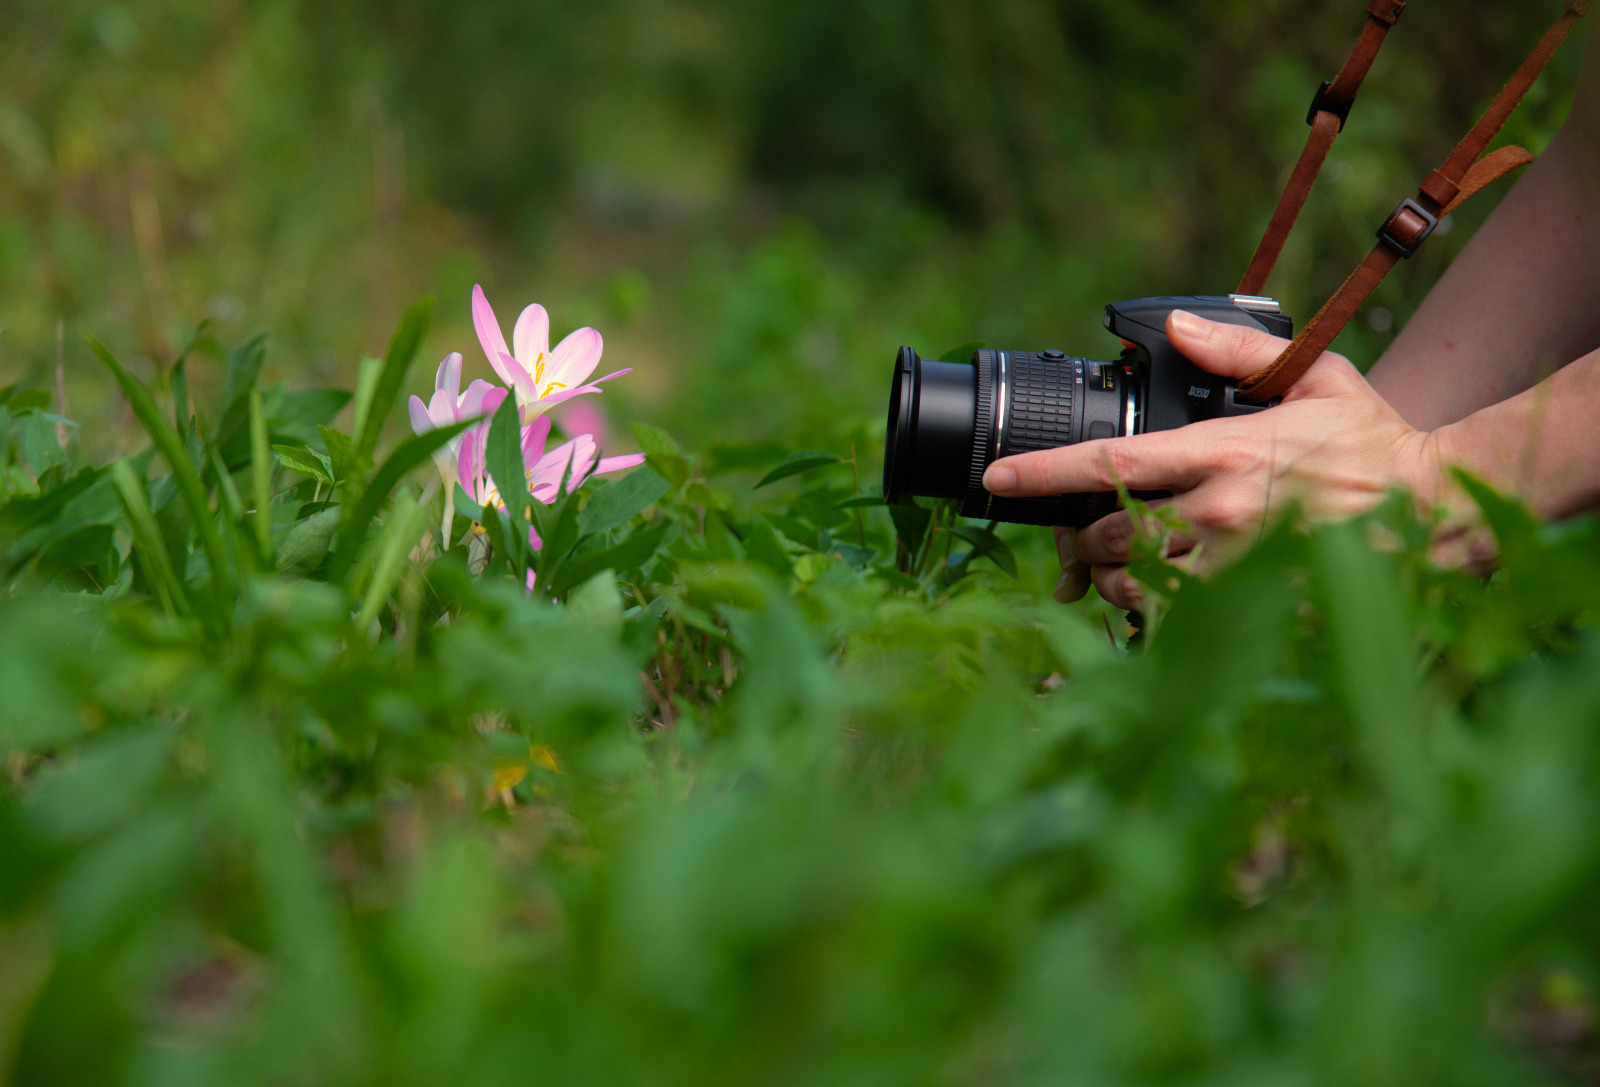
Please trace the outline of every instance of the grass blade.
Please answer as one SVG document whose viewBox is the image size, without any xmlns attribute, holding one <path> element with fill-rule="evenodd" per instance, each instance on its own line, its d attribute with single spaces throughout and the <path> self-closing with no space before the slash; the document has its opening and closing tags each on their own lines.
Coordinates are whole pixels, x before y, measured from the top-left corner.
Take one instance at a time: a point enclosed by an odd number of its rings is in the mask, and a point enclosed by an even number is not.
<svg viewBox="0 0 1600 1087">
<path fill-rule="evenodd" d="M 485 448 L 485 461 L 491 478 L 503 502 L 513 539 L 509 543 L 510 552 L 508 556 L 519 579 L 524 577 L 530 562 L 528 538 L 532 499 L 528 489 L 527 476 L 522 454 L 520 416 L 514 397 L 507 396 L 493 416 Z"/>
<path fill-rule="evenodd" d="M 192 614 L 187 594 L 173 567 L 151 508 L 143 480 L 137 476 L 125 460 L 117 460 L 111 467 L 112 478 L 126 514 L 135 552 L 140 559 L 147 577 L 163 608 L 170 614 Z"/>
<path fill-rule="evenodd" d="M 270 569 L 274 566 L 271 535 L 271 481 L 273 461 L 268 438 L 268 430 L 259 389 L 252 389 L 250 396 L 250 430 L 254 501 L 255 509 L 253 520 L 257 548 L 263 568 Z"/>
<path fill-rule="evenodd" d="M 356 623 L 357 627 L 364 630 L 375 620 L 399 578 L 405 561 L 426 527 L 427 512 L 417 501 L 408 488 L 402 488 L 396 495 L 388 517 L 372 550 L 377 555 Z"/>
<path fill-rule="evenodd" d="M 205 491 L 195 467 L 186 454 L 182 441 L 163 415 L 146 386 L 120 364 L 107 347 L 91 334 L 84 334 L 89 346 L 111 372 L 135 414 L 172 470 L 173 480 L 188 511 L 197 537 L 211 573 L 211 594 L 214 600 L 216 622 L 221 626 L 230 607 L 232 588 L 228 578 L 226 558 Z"/>
<path fill-rule="evenodd" d="M 407 474 L 430 460 L 434 452 L 446 445 L 450 439 L 477 424 L 479 420 L 473 419 L 430 431 L 403 441 L 379 468 L 370 485 L 364 489 L 354 505 L 345 507 L 337 548 L 328 570 L 328 581 L 340 584 L 353 566 L 369 525 L 388 496 Z"/>
<path fill-rule="evenodd" d="M 373 457 L 382 426 L 398 400 L 406 377 L 430 325 L 433 302 L 429 297 L 412 306 L 403 317 L 386 353 L 381 374 L 357 436 L 356 455 L 358 463 L 366 463 Z"/>
</svg>

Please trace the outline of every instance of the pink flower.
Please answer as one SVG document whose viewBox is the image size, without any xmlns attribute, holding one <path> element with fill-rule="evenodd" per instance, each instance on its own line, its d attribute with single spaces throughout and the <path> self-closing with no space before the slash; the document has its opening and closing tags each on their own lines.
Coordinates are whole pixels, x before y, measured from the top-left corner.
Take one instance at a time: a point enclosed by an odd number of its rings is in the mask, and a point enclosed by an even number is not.
<svg viewBox="0 0 1600 1087">
<path fill-rule="evenodd" d="M 474 285 L 472 310 L 474 325 L 482 347 L 492 367 L 515 393 L 525 422 L 557 404 L 577 396 L 602 391 L 599 383 L 630 372 L 627 368 L 588 382 L 599 363 L 603 352 L 603 338 L 594 328 L 581 328 L 563 339 L 552 352 L 549 346 L 549 318 L 544 308 L 536 303 L 526 307 L 517 320 L 512 338 L 515 351 L 509 350 L 497 318 L 481 287 Z"/>
<path fill-rule="evenodd" d="M 507 391 L 482 380 L 474 380 L 464 394 L 460 393 L 462 355 L 452 352 L 442 362 L 436 374 L 435 392 L 427 405 L 417 396 L 411 396 L 409 403 L 410 416 L 414 431 L 419 434 L 475 417 L 491 415 L 505 397 Z M 463 433 L 454 437 L 432 455 L 446 492 L 444 519 L 441 531 L 445 548 L 449 547 L 450 529 L 453 516 L 454 490 L 460 452 L 467 435 Z M 486 423 L 473 429 L 486 429 Z"/>
<path fill-rule="evenodd" d="M 572 465 L 566 493 L 573 493 L 592 475 L 619 471 L 642 464 L 645 458 L 642 453 L 597 459 L 597 447 L 591 435 L 582 435 L 546 452 L 544 447 L 552 425 L 548 416 L 542 415 L 522 427 L 522 455 L 526 484 L 531 495 L 540 502 L 550 504 L 557 500 L 561 480 Z M 503 508 L 504 502 L 488 471 L 484 456 L 488 430 L 487 426 L 473 428 L 464 435 L 459 461 L 458 477 L 463 489 L 481 505 Z M 537 549 L 540 545 L 535 536 L 533 546 Z"/>
<path fill-rule="evenodd" d="M 563 431 L 571 436 L 587 435 L 592 436 L 597 445 L 604 446 L 608 444 L 609 429 L 605 413 L 593 400 L 579 400 L 561 409 L 558 422 Z"/>
</svg>

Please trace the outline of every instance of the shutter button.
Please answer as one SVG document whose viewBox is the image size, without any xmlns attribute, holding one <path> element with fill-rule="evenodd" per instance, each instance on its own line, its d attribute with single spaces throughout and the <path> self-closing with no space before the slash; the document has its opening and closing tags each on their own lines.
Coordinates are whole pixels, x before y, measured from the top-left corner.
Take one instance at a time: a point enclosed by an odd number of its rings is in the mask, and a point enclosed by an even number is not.
<svg viewBox="0 0 1600 1087">
<path fill-rule="evenodd" d="M 1054 362 L 1060 362 L 1065 361 L 1068 357 L 1064 352 L 1057 349 L 1049 349 L 1041 353 L 1041 358 Z"/>
</svg>

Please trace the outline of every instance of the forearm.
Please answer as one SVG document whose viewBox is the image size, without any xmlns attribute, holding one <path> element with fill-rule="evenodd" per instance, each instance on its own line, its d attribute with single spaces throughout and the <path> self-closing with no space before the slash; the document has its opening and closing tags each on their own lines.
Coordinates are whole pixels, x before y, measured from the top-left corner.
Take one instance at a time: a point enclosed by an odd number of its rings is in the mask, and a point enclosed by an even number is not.
<svg viewBox="0 0 1600 1087">
<path fill-rule="evenodd" d="M 1555 520 L 1600 508 L 1600 429 L 1594 424 L 1600 412 L 1600 350 L 1569 365 L 1535 387 L 1432 433 L 1436 461 L 1442 473 L 1459 465 L 1503 492 L 1519 497 L 1538 515 Z M 1454 506 L 1463 502 L 1448 479 L 1440 478 L 1435 493 Z"/>
<path fill-rule="evenodd" d="M 1374 387 L 1412 424 L 1426 431 L 1450 424 L 1529 389 L 1541 377 L 1600 347 L 1600 146 L 1570 125 L 1511 191 L 1430 294 L 1398 338 L 1368 375 Z"/>
</svg>

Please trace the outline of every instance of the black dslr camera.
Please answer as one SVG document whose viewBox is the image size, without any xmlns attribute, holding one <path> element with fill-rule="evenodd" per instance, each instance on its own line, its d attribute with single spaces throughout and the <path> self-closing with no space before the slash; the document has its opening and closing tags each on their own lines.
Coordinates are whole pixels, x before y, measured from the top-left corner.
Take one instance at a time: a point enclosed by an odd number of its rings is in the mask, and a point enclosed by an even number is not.
<svg viewBox="0 0 1600 1087">
<path fill-rule="evenodd" d="M 924 361 L 909 347 L 900 348 L 890 398 L 884 478 L 885 501 L 897 503 L 912 495 L 961 499 L 963 516 L 1022 524 L 1082 527 L 1116 510 L 1118 502 L 1115 492 L 1018 499 L 992 496 L 981 484 L 986 467 L 1002 457 L 1100 439 L 1171 429 L 1206 419 L 1255 413 L 1270 406 L 1236 400 L 1235 383 L 1203 371 L 1180 354 L 1165 335 L 1166 320 L 1173 310 L 1182 309 L 1213 321 L 1258 328 L 1278 337 L 1292 337 L 1292 323 L 1272 298 L 1237 296 L 1149 297 L 1108 305 L 1104 325 L 1128 346 L 1117 362 L 1090 361 L 1054 349 L 1037 352 L 978 350 L 970 363 Z"/>
</svg>

